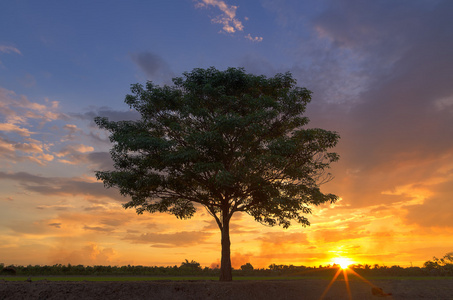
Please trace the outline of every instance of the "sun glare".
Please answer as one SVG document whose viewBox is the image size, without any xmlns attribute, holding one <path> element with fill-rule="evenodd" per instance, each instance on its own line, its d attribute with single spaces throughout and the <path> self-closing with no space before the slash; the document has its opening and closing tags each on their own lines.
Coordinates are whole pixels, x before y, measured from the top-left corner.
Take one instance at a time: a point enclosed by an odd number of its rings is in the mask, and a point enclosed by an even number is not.
<svg viewBox="0 0 453 300">
<path fill-rule="evenodd" d="M 350 264 L 351 266 L 352 262 L 350 259 L 342 257 L 338 257 L 334 259 L 333 262 L 341 267 L 341 269 L 347 269 Z"/>
</svg>

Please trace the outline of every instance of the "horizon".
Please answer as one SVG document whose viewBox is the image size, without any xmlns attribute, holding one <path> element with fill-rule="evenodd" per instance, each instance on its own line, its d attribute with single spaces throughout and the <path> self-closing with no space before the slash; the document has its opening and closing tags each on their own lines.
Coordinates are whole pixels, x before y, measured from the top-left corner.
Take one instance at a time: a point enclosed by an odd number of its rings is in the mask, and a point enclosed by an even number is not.
<svg viewBox="0 0 453 300">
<path fill-rule="evenodd" d="M 294 223 L 289 229 L 263 226 L 244 213 L 236 213 L 231 220 L 231 258 L 235 269 L 248 262 L 258 269 L 273 264 L 315 266 L 328 264 L 341 257 L 360 264 L 380 264 L 421 267 L 426 261 L 453 251 L 453 91 L 453 1 L 387 1 L 363 3 L 347 0 L 274 1 L 264 0 L 251 3 L 228 0 L 179 0 L 175 2 L 142 3 L 136 0 L 125 3 L 79 1 L 75 3 L 41 3 L 27 1 L 4 3 L 0 15 L 0 202 L 0 263 L 7 265 L 150 265 L 178 265 L 185 259 L 195 260 L 204 266 L 220 264 L 220 232 L 211 216 L 201 207 L 191 220 L 179 220 L 168 214 L 137 214 L 121 207 L 125 200 L 115 189 L 107 189 L 94 177 L 94 171 L 111 168 L 110 143 L 105 132 L 94 124 L 94 116 L 105 116 L 113 120 L 131 120 L 138 116 L 123 102 L 131 84 L 149 81 L 159 85 L 171 84 L 171 79 L 195 68 L 215 67 L 221 70 L 231 67 L 243 67 L 249 73 L 270 77 L 278 73 L 291 72 L 299 85 L 313 91 L 313 99 L 307 107 L 308 127 L 317 127 L 340 133 L 339 145 L 332 150 L 341 156 L 329 171 L 336 178 L 321 186 L 322 192 L 337 194 L 341 199 L 334 204 L 316 206 L 308 217 L 311 226 L 304 228 Z"/>
<path fill-rule="evenodd" d="M 362 264 L 357 262 L 353 263 L 348 259 L 340 258 L 340 261 L 334 260 L 327 264 L 323 265 L 305 265 L 283 264 L 271 263 L 270 265 L 262 267 L 256 267 L 252 265 L 254 270 L 271 270 L 273 266 L 278 266 L 299 268 L 320 269 L 331 268 L 350 269 L 365 269 L 367 266 L 371 269 L 386 269 L 394 267 L 399 267 L 404 269 L 417 268 L 426 268 L 426 266 L 416 266 L 412 265 L 408 266 L 379 264 Z M 3 268 L 12 267 L 33 267 L 56 266 L 69 266 L 74 267 L 81 266 L 85 268 L 88 267 L 94 267 L 98 266 L 107 267 L 136 267 L 159 268 L 168 268 L 181 267 L 185 263 L 197 263 L 199 262 L 191 260 L 193 261 L 183 261 L 178 264 L 170 265 L 138 265 L 140 264 L 132 265 L 87 265 L 79 264 L 77 265 L 69 263 L 65 264 L 56 264 L 52 265 L 44 264 L 36 264 L 22 265 L 12 264 L 8 265 L 2 262 L 0 264 Z M 203 269 L 207 268 L 213 270 L 220 270 L 220 265 L 211 264 L 210 266 L 200 264 L 200 268 Z M 248 263 L 245 263 L 238 267 L 232 267 L 233 270 L 241 270 L 241 267 Z M 428 259 L 427 262 L 432 260 Z"/>
</svg>

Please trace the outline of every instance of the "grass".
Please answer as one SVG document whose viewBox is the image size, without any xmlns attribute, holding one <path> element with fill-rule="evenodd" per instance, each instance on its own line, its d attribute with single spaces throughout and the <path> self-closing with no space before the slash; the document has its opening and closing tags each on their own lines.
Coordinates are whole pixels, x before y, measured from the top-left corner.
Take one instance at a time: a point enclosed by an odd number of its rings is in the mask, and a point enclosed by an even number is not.
<svg viewBox="0 0 453 300">
<path fill-rule="evenodd" d="M 217 281 L 220 279 L 217 277 L 179 276 L 167 277 L 137 276 L 2 276 L 0 280 L 11 281 L 25 281 L 29 279 L 29 278 L 33 281 L 47 280 L 50 281 L 73 281 L 77 282 L 84 281 L 96 282 L 107 281 L 119 281 L 123 282 L 132 281 Z M 311 278 L 309 277 L 280 277 L 268 277 L 246 276 L 242 276 L 240 277 L 234 277 L 234 281 L 242 281 L 265 280 L 297 280 Z"/>
<path fill-rule="evenodd" d="M 115 281 L 121 282 L 134 281 L 218 281 L 218 277 L 177 276 L 171 277 L 132 276 L 1 276 L 0 280 L 22 282 L 20 281 L 25 281 L 29 278 L 33 281 L 37 281 L 44 280 L 60 282 L 77 282 L 86 281 L 90 282 Z M 246 281 L 269 280 L 294 280 L 313 279 L 330 280 L 330 277 L 295 276 L 287 277 L 269 277 L 247 276 L 241 276 L 239 277 L 233 277 L 234 281 Z M 381 277 L 376 277 L 366 278 L 369 280 L 417 280 L 423 281 L 430 280 L 452 280 L 453 277 L 401 277 L 397 276 L 393 277 L 389 276 L 383 276 Z M 353 276 L 349 276 L 349 280 L 361 280 Z"/>
<path fill-rule="evenodd" d="M 419 276 L 377 276 L 373 277 L 366 277 L 375 280 L 418 280 L 422 281 L 431 280 L 452 280 L 453 278 L 452 276 L 423 276 L 417 277 Z"/>
</svg>

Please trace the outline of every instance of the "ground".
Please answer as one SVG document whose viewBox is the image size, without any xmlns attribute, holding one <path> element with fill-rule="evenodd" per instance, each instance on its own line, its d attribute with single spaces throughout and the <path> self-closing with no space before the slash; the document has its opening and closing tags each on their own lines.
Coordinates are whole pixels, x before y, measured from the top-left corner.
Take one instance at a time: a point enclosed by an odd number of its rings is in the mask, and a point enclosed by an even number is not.
<svg viewBox="0 0 453 300">
<path fill-rule="evenodd" d="M 129 300 L 136 299 L 170 299 L 174 300 L 203 299 L 220 299 L 249 300 L 258 299 L 263 300 L 270 299 L 274 300 L 281 299 L 320 299 L 329 284 L 329 279 L 303 279 L 301 280 L 287 280 L 237 281 L 229 282 L 207 281 L 159 281 L 119 282 L 54 282 L 45 280 L 39 281 L 12 282 L 0 280 L 0 299 L 125 299 Z M 453 299 L 453 279 L 416 280 L 412 279 L 382 279 L 380 280 L 371 280 L 373 284 L 381 288 L 386 293 L 392 293 L 392 296 L 380 297 L 372 294 L 372 285 L 360 280 L 353 280 L 349 282 L 351 293 L 351 299 L 348 295 L 344 280 L 336 280 L 322 299 L 326 300 L 357 299 L 363 300 L 370 299 Z"/>
</svg>

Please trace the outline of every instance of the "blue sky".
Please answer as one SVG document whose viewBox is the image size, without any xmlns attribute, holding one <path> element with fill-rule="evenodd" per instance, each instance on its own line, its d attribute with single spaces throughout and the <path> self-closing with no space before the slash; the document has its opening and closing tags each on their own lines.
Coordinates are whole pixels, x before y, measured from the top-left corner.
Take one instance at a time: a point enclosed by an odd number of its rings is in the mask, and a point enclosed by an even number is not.
<svg viewBox="0 0 453 300">
<path fill-rule="evenodd" d="M 219 234 L 209 217 L 201 212 L 192 220 L 180 221 L 169 215 L 138 216 L 121 208 L 122 198 L 113 190 L 106 190 L 94 177 L 94 170 L 109 168 L 111 164 L 108 151 L 111 146 L 105 133 L 95 127 L 93 117 L 100 115 L 119 120 L 137 117 L 123 102 L 131 84 L 151 80 L 158 84 L 171 84 L 171 78 L 198 67 L 244 67 L 248 72 L 272 76 L 279 72 L 291 71 L 299 85 L 314 91 L 313 100 L 307 111 L 312 126 L 338 131 L 342 139 L 337 149 L 342 159 L 331 169 L 336 178 L 322 188 L 342 197 L 336 205 L 319 208 L 311 218 L 312 227 L 284 229 L 263 227 L 245 215 L 238 215 L 232 235 L 233 265 L 249 262 L 258 267 L 273 263 L 316 265 L 329 262 L 341 254 L 359 262 L 408 265 L 412 262 L 419 265 L 434 255 L 439 257 L 452 250 L 453 214 L 453 59 L 453 1 L 364 1 L 342 0 L 330 1 L 262 0 L 258 1 L 204 0 L 153 1 L 4 1 L 0 6 L 0 204 L 0 262 L 7 264 L 49 264 L 54 263 L 176 265 L 185 259 L 194 259 L 208 266 L 217 262 L 220 253 Z"/>
</svg>

